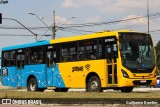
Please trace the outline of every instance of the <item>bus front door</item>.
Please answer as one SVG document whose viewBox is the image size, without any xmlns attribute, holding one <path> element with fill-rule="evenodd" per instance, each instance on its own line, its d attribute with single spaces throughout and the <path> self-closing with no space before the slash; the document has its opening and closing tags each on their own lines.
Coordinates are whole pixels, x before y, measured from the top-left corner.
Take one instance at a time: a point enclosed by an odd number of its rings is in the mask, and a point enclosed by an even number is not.
<svg viewBox="0 0 160 107">
<path fill-rule="evenodd" d="M 24 69 L 24 62 L 25 64 L 24 58 L 25 58 L 23 53 L 18 54 L 16 55 L 16 59 L 17 73 L 17 86 L 21 86 L 25 84 L 23 84 L 24 82 L 24 81 L 22 77 L 22 72 Z"/>
<path fill-rule="evenodd" d="M 117 86 L 118 82 L 117 77 L 117 58 L 118 54 L 117 49 L 117 43 L 115 42 L 111 43 L 107 43 L 105 46 L 106 51 L 107 65 L 107 75 L 108 79 L 107 77 L 108 82 L 108 86 L 115 87 L 113 86 Z"/>
</svg>

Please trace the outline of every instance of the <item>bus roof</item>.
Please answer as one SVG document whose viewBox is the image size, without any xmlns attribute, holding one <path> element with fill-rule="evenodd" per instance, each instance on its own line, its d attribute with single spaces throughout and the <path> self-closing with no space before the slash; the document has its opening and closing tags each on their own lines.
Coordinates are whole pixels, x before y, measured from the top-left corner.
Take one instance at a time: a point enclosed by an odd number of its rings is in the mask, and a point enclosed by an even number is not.
<svg viewBox="0 0 160 107">
<path fill-rule="evenodd" d="M 26 48 L 36 46 L 45 45 L 50 44 L 49 40 L 45 40 L 43 41 L 39 41 L 31 43 L 19 45 L 11 46 L 6 47 L 2 48 L 2 51 L 12 50 L 17 49 Z"/>
<path fill-rule="evenodd" d="M 44 45 L 58 43 L 73 41 L 88 39 L 96 38 L 98 37 L 113 36 L 117 35 L 119 32 L 133 32 L 137 33 L 135 31 L 127 30 L 118 30 L 116 31 L 106 31 L 98 32 L 90 34 L 82 35 L 78 36 L 74 36 L 62 38 L 60 38 L 52 40 L 47 40 L 35 42 L 26 44 L 19 45 L 6 47 L 2 48 L 2 51 L 4 51 L 18 49 L 31 47 Z"/>
<path fill-rule="evenodd" d="M 86 39 L 90 39 L 100 37 L 112 36 L 116 36 L 119 32 L 135 32 L 136 34 L 136 31 L 126 30 L 117 30 L 115 31 L 106 31 L 98 32 L 90 34 L 82 35 L 78 36 L 74 36 L 62 38 L 51 40 L 50 41 L 51 44 L 58 43 L 66 42 L 73 41 L 82 40 Z"/>
</svg>

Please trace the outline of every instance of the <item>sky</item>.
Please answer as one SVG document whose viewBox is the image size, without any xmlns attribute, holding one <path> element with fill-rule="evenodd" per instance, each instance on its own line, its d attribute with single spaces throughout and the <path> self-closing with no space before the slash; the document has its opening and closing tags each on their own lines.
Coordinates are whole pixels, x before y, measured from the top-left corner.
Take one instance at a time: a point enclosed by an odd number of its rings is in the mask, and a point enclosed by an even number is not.
<svg viewBox="0 0 160 107">
<path fill-rule="evenodd" d="M 87 34 L 107 30 L 116 30 L 123 29 L 134 30 L 142 32 L 147 32 L 147 17 L 143 17 L 147 15 L 147 0 L 8 0 L 8 4 L 0 4 L 0 12 L 3 18 L 12 18 L 17 20 L 27 27 L 36 34 L 38 34 L 38 40 L 47 40 L 51 39 L 51 36 L 46 37 L 43 35 L 50 35 L 53 33 L 45 26 L 52 26 L 54 17 L 53 16 L 53 11 L 55 11 L 55 18 L 56 26 L 58 29 L 56 33 L 56 38 L 78 35 Z M 23 27 L 13 20 L 9 20 L 3 19 L 2 24 L 0 24 L 0 49 L 3 47 L 8 46 L 26 43 L 35 42 L 35 36 L 26 29 L 18 29 Z M 160 0 L 148 0 L 149 4 L 150 21 L 150 33 L 152 36 L 155 45 L 160 40 L 159 36 L 160 32 L 160 9 L 159 11 L 160 4 Z M 104 23 L 111 22 L 117 20 L 123 20 L 133 18 L 138 17 L 134 20 L 131 20 L 126 22 L 106 24 L 91 26 L 75 27 L 71 27 L 71 25 L 83 24 L 88 23 Z M 34 13 L 39 17 L 43 17 L 43 21 L 47 25 L 45 25 L 35 16 L 27 14 L 31 12 Z M 66 29 L 59 29 L 63 27 Z M 42 26 L 44 28 L 38 28 Z M 78 18 L 73 18 L 75 16 Z M 144 18 L 137 18 L 142 17 Z"/>
</svg>

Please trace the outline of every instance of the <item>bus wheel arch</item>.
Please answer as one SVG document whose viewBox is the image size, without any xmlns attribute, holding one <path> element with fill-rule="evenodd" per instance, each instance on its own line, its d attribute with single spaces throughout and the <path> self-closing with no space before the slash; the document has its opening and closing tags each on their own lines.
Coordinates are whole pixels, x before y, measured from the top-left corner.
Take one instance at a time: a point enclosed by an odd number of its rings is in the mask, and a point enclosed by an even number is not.
<svg viewBox="0 0 160 107">
<path fill-rule="evenodd" d="M 38 91 L 38 83 L 36 77 L 34 75 L 30 75 L 27 80 L 27 91 L 35 91 L 33 92 Z"/>
<path fill-rule="evenodd" d="M 86 80 L 86 91 L 89 92 L 102 92 L 103 90 L 101 86 L 101 82 L 99 77 L 97 73 L 93 72 L 91 72 L 87 75 Z"/>
</svg>

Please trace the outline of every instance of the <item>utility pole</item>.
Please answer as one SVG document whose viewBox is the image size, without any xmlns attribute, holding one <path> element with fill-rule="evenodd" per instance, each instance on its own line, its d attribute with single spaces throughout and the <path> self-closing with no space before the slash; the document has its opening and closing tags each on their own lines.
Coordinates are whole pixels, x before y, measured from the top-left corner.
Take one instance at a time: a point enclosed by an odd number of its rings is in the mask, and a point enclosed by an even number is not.
<svg viewBox="0 0 160 107">
<path fill-rule="evenodd" d="M 150 18 L 149 13 L 149 1 L 147 0 L 147 11 L 148 23 L 148 35 L 150 33 L 149 30 L 150 30 L 149 25 L 150 21 L 149 23 L 149 16 Z"/>
<path fill-rule="evenodd" d="M 57 27 L 56 29 L 56 21 L 55 23 L 56 18 L 55 13 L 55 9 L 53 12 L 53 20 L 52 33 L 53 31 L 52 39 L 55 39 L 56 35 L 56 31 L 58 30 L 69 21 L 72 19 L 77 18 L 77 16 L 73 16 L 70 18 L 64 23 L 63 23 L 61 27 Z"/>
<path fill-rule="evenodd" d="M 52 30 L 53 32 L 52 39 L 55 39 L 56 33 L 55 35 L 56 30 L 55 21 L 55 11 L 53 11 L 53 25 Z"/>
</svg>

